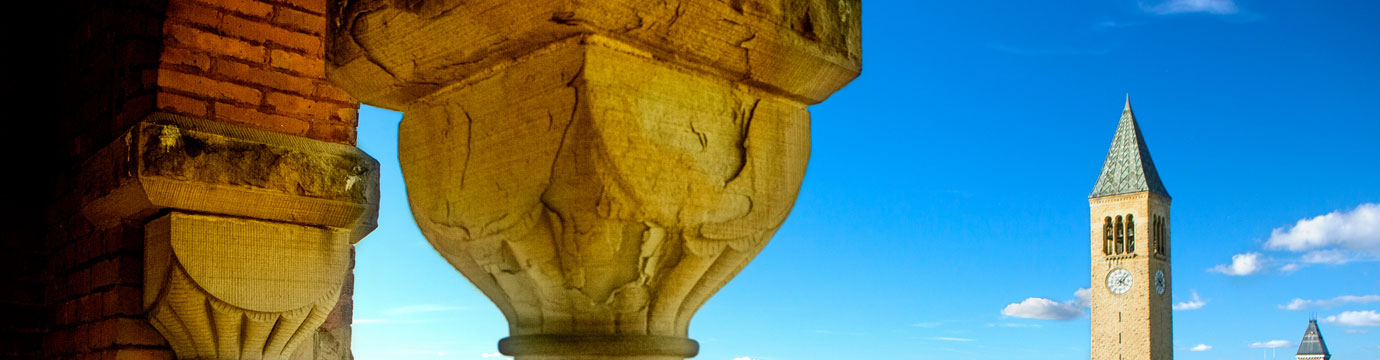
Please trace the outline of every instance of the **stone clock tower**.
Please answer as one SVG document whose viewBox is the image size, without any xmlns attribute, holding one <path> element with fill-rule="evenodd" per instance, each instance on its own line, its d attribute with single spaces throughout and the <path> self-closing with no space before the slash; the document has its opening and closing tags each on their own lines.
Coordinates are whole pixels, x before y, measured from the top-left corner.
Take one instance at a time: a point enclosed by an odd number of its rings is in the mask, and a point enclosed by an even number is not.
<svg viewBox="0 0 1380 360">
<path fill-rule="evenodd" d="M 1091 239 L 1091 360 L 1172 360 L 1172 328 L 1170 252 L 1170 197 L 1159 177 L 1130 105 L 1129 96 L 1099 178 L 1089 198 L 1091 213 L 1090 225 Z"/>
</svg>

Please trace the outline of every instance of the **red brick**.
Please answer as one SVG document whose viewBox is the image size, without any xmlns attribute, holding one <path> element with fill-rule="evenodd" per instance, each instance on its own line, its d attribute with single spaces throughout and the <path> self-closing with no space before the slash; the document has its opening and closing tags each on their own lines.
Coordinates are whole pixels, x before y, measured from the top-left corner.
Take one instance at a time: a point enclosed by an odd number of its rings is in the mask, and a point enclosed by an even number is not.
<svg viewBox="0 0 1380 360">
<path fill-rule="evenodd" d="M 93 265 L 92 274 L 92 288 L 98 288 L 115 284 L 119 281 L 117 265 L 115 261 L 109 259 L 100 261 Z"/>
<path fill-rule="evenodd" d="M 130 318 L 116 318 L 116 336 L 115 343 L 118 345 L 163 345 L 167 343 L 162 336 L 144 319 Z"/>
<path fill-rule="evenodd" d="M 201 117 L 205 117 L 207 113 L 209 104 L 203 101 L 179 95 L 168 93 L 159 93 L 157 96 L 157 108 L 161 111 L 171 113 Z"/>
<path fill-rule="evenodd" d="M 211 79 L 203 76 L 187 74 L 170 70 L 160 69 L 158 83 L 160 87 L 196 94 L 207 95 L 214 99 L 226 100 L 254 105 L 259 104 L 262 95 L 258 90 L 235 84 Z"/>
<path fill-rule="evenodd" d="M 290 71 L 313 78 L 322 79 L 325 75 L 325 67 L 324 60 L 321 56 L 300 55 L 295 53 L 274 49 L 270 51 L 270 66 Z"/>
<path fill-rule="evenodd" d="M 216 9 L 197 2 L 183 0 L 181 1 L 174 0 L 168 3 L 167 16 L 169 20 L 180 20 L 195 24 L 211 27 L 217 26 L 223 17 L 223 13 Z"/>
<path fill-rule="evenodd" d="M 154 94 L 144 94 L 129 99 L 122 103 L 120 112 L 113 124 L 115 129 L 124 129 L 136 122 L 144 118 L 155 109 L 155 99 Z M 151 83 L 150 89 L 154 83 Z"/>
<path fill-rule="evenodd" d="M 251 44 L 245 41 L 226 37 L 201 30 L 178 24 L 168 24 L 165 28 L 166 34 L 172 38 L 176 43 L 184 45 L 194 49 L 205 51 L 209 54 L 217 54 L 226 55 L 253 62 L 263 62 L 266 58 L 266 49 L 262 46 Z"/>
<path fill-rule="evenodd" d="M 327 6 L 327 0 L 277 0 L 280 2 L 286 3 L 298 8 L 303 9 L 316 14 L 324 14 Z"/>
<path fill-rule="evenodd" d="M 160 60 L 162 64 L 168 64 L 185 65 L 197 68 L 203 71 L 209 71 L 211 64 L 210 57 L 205 52 L 188 49 L 171 45 L 164 48 Z"/>
<path fill-rule="evenodd" d="M 290 117 L 263 113 L 253 109 L 244 108 L 217 102 L 214 106 L 216 119 L 221 121 L 241 123 L 276 132 L 293 135 L 302 135 L 309 129 L 309 125 L 306 121 Z"/>
<path fill-rule="evenodd" d="M 114 358 L 116 360 L 174 360 L 174 355 L 170 350 L 156 349 L 118 349 Z"/>
<path fill-rule="evenodd" d="M 56 310 L 55 309 L 54 319 L 55 325 L 61 326 L 75 323 L 77 319 L 76 312 L 77 314 L 77 302 L 74 300 L 61 303 L 55 306 Z"/>
<path fill-rule="evenodd" d="M 89 268 L 85 268 L 73 273 L 68 278 L 69 294 L 74 296 L 86 294 L 90 292 L 90 273 Z"/>
<path fill-rule="evenodd" d="M 103 293 L 103 304 L 102 308 L 104 317 L 108 317 L 118 315 L 135 315 L 143 313 L 142 308 L 143 297 L 140 288 L 132 286 L 117 286 Z"/>
<path fill-rule="evenodd" d="M 319 35 L 323 34 L 326 27 L 326 21 L 324 16 L 295 10 L 284 7 L 276 7 L 275 13 L 272 19 L 274 23 L 287 28 L 315 35 Z"/>
<path fill-rule="evenodd" d="M 280 72 L 263 69 L 234 61 L 218 60 L 214 62 L 214 70 L 216 74 L 226 78 L 258 84 L 279 90 L 301 94 L 309 94 L 314 88 L 313 80 Z"/>
<path fill-rule="evenodd" d="M 141 229 L 133 228 L 127 224 L 122 224 L 111 231 L 112 235 L 106 239 L 106 252 L 111 254 L 129 251 L 136 251 L 141 248 L 144 239 Z"/>
<path fill-rule="evenodd" d="M 349 145 L 354 145 L 356 138 L 356 128 L 352 126 L 339 125 L 326 123 L 314 123 L 306 136 L 313 139 Z"/>
<path fill-rule="evenodd" d="M 358 111 L 357 106 L 348 106 L 346 107 L 340 107 L 332 118 L 335 121 L 352 126 L 356 126 L 358 122 Z"/>
<path fill-rule="evenodd" d="M 83 322 L 88 322 L 96 320 L 100 318 L 102 313 L 103 297 L 100 295 L 86 295 L 78 299 L 78 319 Z"/>
<path fill-rule="evenodd" d="M 331 84 L 327 82 L 320 82 L 316 84 L 315 91 L 311 94 L 315 97 L 322 98 L 334 101 L 351 104 L 357 103 L 357 100 L 347 93 Z"/>
<path fill-rule="evenodd" d="M 254 17 L 267 18 L 272 11 L 272 6 L 262 2 L 251 0 L 195 0 L 206 4 L 211 5 L 237 13 Z M 186 1 L 188 0 L 172 0 L 172 2 Z"/>
<path fill-rule="evenodd" d="M 142 258 L 135 255 L 127 254 L 123 254 L 111 260 L 116 264 L 118 275 L 118 279 L 117 284 L 124 285 L 138 285 L 142 284 L 143 269 L 142 264 Z"/>
<path fill-rule="evenodd" d="M 315 122 L 318 121 L 329 121 L 335 113 L 339 106 L 332 103 L 324 102 L 308 99 L 298 96 L 275 92 L 268 92 L 265 97 L 265 104 L 275 112 L 282 114 L 296 117 Z"/>
<path fill-rule="evenodd" d="M 89 349 L 91 345 L 89 334 L 90 332 L 90 326 L 84 324 L 73 329 L 73 336 L 72 343 L 75 349 L 83 352 Z"/>
<path fill-rule="evenodd" d="M 90 336 L 93 347 L 98 348 L 107 348 L 115 345 L 116 331 L 116 325 L 117 319 L 106 319 L 92 325 Z"/>
<path fill-rule="evenodd" d="M 94 232 L 77 239 L 76 260 L 79 263 L 84 263 L 102 254 L 104 249 L 100 240 L 100 233 Z"/>
<path fill-rule="evenodd" d="M 277 27 L 263 22 L 232 16 L 228 16 L 223 19 L 220 29 L 228 35 L 262 43 L 272 43 L 311 54 L 323 54 L 322 40 L 320 36 L 300 33 Z"/>
</svg>

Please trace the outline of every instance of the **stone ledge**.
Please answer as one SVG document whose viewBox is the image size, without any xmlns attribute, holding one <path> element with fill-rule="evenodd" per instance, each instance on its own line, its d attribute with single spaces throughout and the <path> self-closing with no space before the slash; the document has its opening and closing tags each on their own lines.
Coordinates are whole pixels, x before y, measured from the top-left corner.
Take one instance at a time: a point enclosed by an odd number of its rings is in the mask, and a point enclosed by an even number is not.
<svg viewBox="0 0 1380 360">
<path fill-rule="evenodd" d="M 153 113 L 83 164 L 80 169 L 77 193 L 83 206 L 82 213 L 94 224 L 117 220 L 146 220 L 163 209 L 169 209 L 268 220 L 314 226 L 323 226 L 355 229 L 351 241 L 356 242 L 376 226 L 379 191 L 378 187 L 379 165 L 373 158 L 354 147 L 163 113 Z"/>
<path fill-rule="evenodd" d="M 509 64 L 511 60 L 571 37 L 597 35 L 617 40 L 662 61 L 715 77 L 745 84 L 808 104 L 821 102 L 861 73 L 861 2 L 857 0 L 760 0 L 732 1 L 698 0 L 659 5 L 635 0 L 530 2 L 499 0 L 463 2 L 436 0 L 401 2 L 381 0 L 337 0 L 332 7 L 327 48 L 327 77 L 364 103 L 399 110 L 409 103 L 450 85 Z"/>
</svg>

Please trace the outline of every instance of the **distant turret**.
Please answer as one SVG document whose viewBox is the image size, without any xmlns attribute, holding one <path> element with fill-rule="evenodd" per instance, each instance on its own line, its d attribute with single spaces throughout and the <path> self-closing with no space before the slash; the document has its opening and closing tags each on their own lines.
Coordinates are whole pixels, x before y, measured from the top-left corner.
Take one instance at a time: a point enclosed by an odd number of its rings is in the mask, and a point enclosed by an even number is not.
<svg viewBox="0 0 1380 360">
<path fill-rule="evenodd" d="M 1330 356 L 1322 336 L 1319 330 L 1316 319 L 1310 319 L 1309 323 L 1296 355 L 1296 360 L 1329 360 Z"/>
</svg>

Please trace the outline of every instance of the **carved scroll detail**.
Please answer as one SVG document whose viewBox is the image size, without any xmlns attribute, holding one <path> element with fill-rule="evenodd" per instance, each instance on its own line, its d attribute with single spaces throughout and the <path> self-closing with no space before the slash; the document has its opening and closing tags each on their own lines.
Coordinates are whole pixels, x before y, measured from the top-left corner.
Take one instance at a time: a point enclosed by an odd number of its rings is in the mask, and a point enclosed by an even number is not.
<svg viewBox="0 0 1380 360">
<path fill-rule="evenodd" d="M 288 359 L 300 345 L 310 340 L 338 300 L 349 259 L 349 230 L 291 224 L 173 212 L 146 224 L 145 303 L 151 324 L 166 337 L 180 359 Z"/>
</svg>

